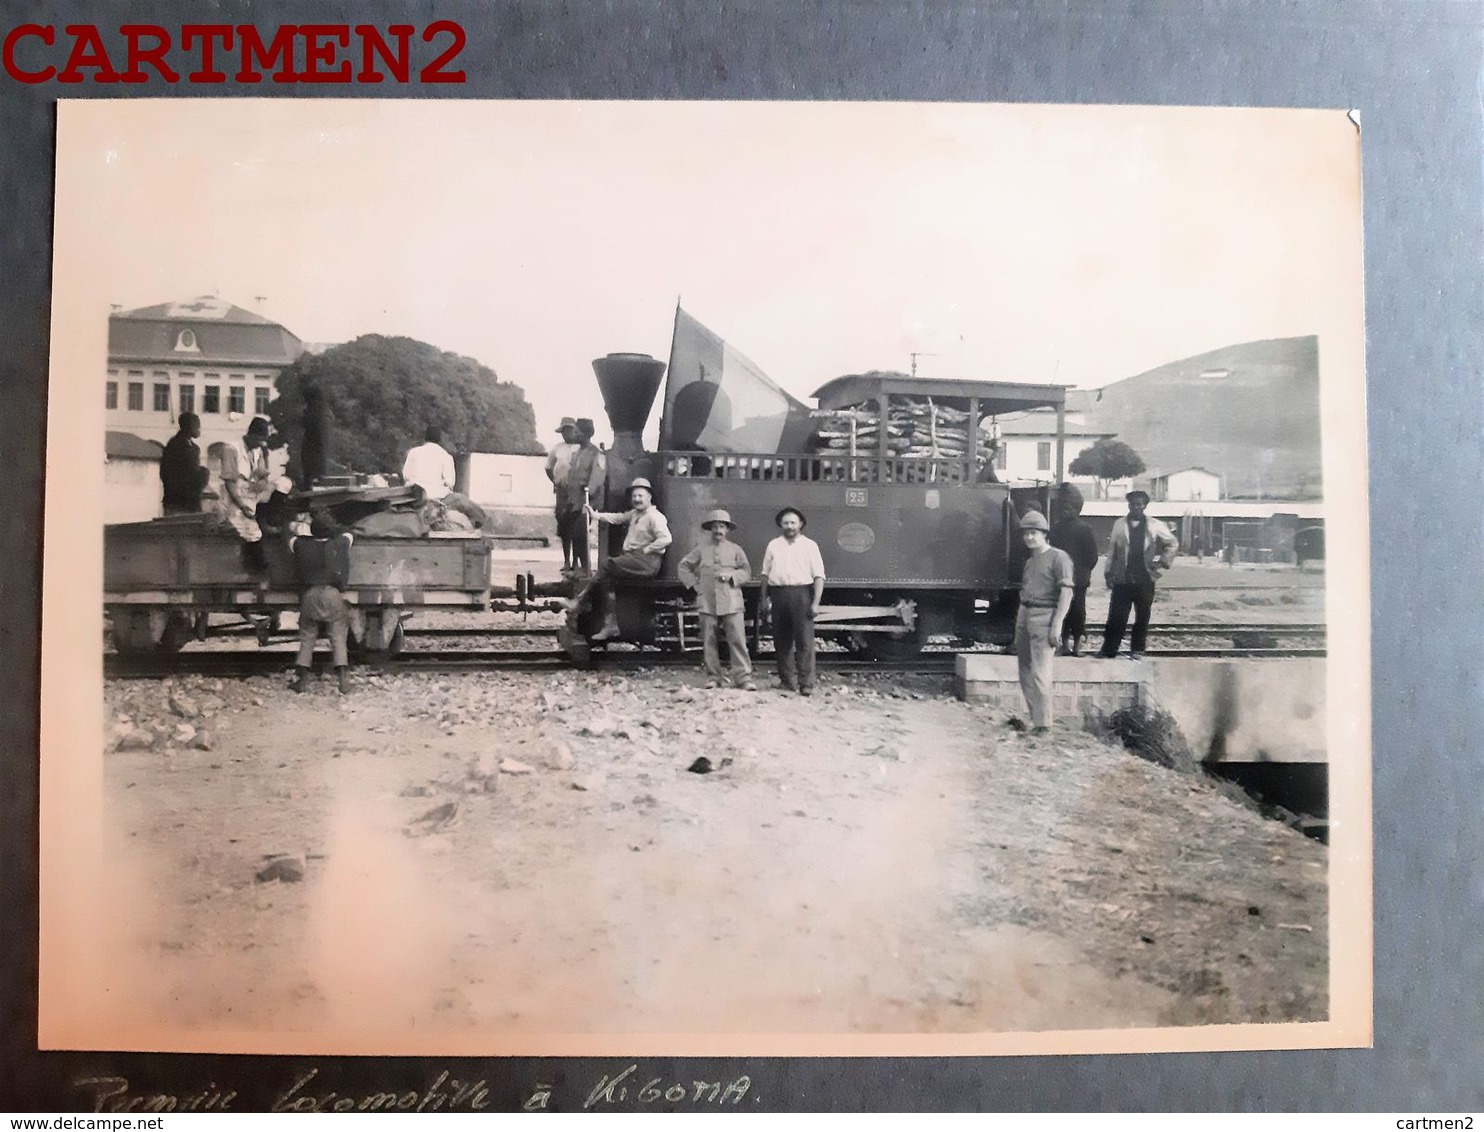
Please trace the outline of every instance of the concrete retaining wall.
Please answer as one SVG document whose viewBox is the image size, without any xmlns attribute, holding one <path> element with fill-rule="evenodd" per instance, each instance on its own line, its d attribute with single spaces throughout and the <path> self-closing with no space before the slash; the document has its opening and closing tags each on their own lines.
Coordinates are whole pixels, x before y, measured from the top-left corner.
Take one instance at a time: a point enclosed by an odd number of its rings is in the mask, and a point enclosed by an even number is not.
<svg viewBox="0 0 1484 1132">
<path fill-rule="evenodd" d="M 1179 724 L 1195 757 L 1207 762 L 1255 762 L 1326 763 L 1324 659 L 1233 659 L 1147 658 L 1141 661 L 1062 657 L 1055 660 L 1054 709 L 1057 720 L 1079 722 L 1088 714 L 1107 713 L 1138 702 L 1169 712 Z M 994 704 L 1008 711 L 1024 712 L 1015 656 L 967 653 L 956 658 L 955 690 L 960 699 Z"/>
</svg>

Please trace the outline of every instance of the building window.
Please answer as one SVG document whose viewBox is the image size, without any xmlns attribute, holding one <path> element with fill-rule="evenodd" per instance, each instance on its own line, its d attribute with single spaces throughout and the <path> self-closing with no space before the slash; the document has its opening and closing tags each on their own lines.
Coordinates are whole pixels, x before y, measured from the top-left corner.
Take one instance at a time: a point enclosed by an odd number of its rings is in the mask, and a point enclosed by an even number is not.
<svg viewBox="0 0 1484 1132">
<path fill-rule="evenodd" d="M 106 398 L 105 405 L 107 410 L 116 410 L 118 407 L 118 382 L 109 380 L 106 384 Z"/>
<path fill-rule="evenodd" d="M 271 398 L 271 390 L 266 387 L 256 387 L 254 393 L 254 414 L 260 416 L 267 415 Z"/>
<path fill-rule="evenodd" d="M 229 413 L 241 414 L 245 412 L 245 389 L 241 386 L 230 386 L 229 391 Z"/>
<path fill-rule="evenodd" d="M 142 382 L 129 382 L 127 396 L 127 408 L 131 411 L 143 411 L 144 386 Z"/>
<path fill-rule="evenodd" d="M 1044 471 L 1050 470 L 1051 464 L 1051 450 L 1052 446 L 1050 442 L 1037 442 L 1037 471 Z"/>
<path fill-rule="evenodd" d="M 199 347 L 193 330 L 184 329 L 179 332 L 175 346 L 176 351 L 191 352 L 199 352 Z"/>
<path fill-rule="evenodd" d="M 180 413 L 195 413 L 195 389 L 193 385 L 183 384 L 179 388 L 178 397 Z"/>
<path fill-rule="evenodd" d="M 170 386 L 166 384 L 154 384 L 153 389 L 153 409 L 157 412 L 170 412 Z"/>
<path fill-rule="evenodd" d="M 202 413 L 217 414 L 220 410 L 220 387 L 213 385 L 208 385 L 203 388 L 203 394 Z"/>
</svg>

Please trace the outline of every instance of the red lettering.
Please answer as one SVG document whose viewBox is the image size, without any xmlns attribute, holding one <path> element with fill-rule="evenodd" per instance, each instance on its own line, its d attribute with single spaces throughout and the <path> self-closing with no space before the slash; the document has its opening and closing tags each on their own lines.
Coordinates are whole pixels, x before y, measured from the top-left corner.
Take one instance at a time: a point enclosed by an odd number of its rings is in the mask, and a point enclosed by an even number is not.
<svg viewBox="0 0 1484 1132">
<path fill-rule="evenodd" d="M 274 83 L 289 83 L 297 81 L 298 77 L 293 68 L 293 41 L 297 30 L 294 25 L 281 25 L 273 37 L 270 47 L 265 47 L 256 27 L 252 25 L 239 25 L 237 29 L 241 45 L 241 68 L 235 78 L 240 82 L 261 82 L 263 77 L 254 67 L 254 60 L 265 68 L 271 67 L 276 59 L 280 62 L 279 68 L 273 75 Z"/>
<path fill-rule="evenodd" d="M 45 45 L 52 46 L 55 42 L 55 35 L 53 27 L 49 25 L 22 24 L 11 30 L 6 36 L 3 43 L 3 63 L 5 71 L 15 80 L 27 84 L 35 84 L 48 81 L 57 73 L 54 66 L 49 65 L 40 71 L 28 71 L 21 68 L 15 60 L 15 46 L 22 37 L 33 37 L 41 39 Z"/>
<path fill-rule="evenodd" d="M 360 83 L 381 83 L 385 78 L 376 68 L 374 55 L 379 54 L 395 80 L 402 83 L 409 83 L 410 75 L 409 40 L 415 29 L 412 25 L 390 25 L 387 30 L 397 41 L 397 51 L 394 57 L 378 28 L 373 25 L 357 25 L 354 31 L 362 38 L 363 54 L 363 67 L 357 78 Z"/>
<path fill-rule="evenodd" d="M 234 40 L 232 26 L 215 24 L 182 25 L 181 32 L 182 46 L 188 51 L 197 41 L 201 43 L 201 66 L 199 70 L 191 73 L 188 78 L 191 83 L 212 84 L 225 83 L 227 76 L 215 68 L 214 44 L 219 40 L 224 51 L 232 48 Z"/>
<path fill-rule="evenodd" d="M 443 32 L 449 32 L 453 40 L 449 48 L 421 70 L 419 78 L 422 83 L 463 83 L 467 80 L 464 71 L 445 72 L 442 68 L 456 57 L 466 45 L 466 35 L 462 26 L 452 20 L 439 20 L 430 24 L 424 31 L 422 36 L 423 42 L 430 43 Z"/>
<path fill-rule="evenodd" d="M 80 83 L 84 81 L 81 71 L 85 67 L 95 69 L 93 81 L 101 83 L 120 82 L 120 76 L 112 65 L 96 25 L 89 24 L 67 25 L 65 31 L 75 39 L 66 66 L 57 75 L 57 81 L 64 83 Z"/>
<path fill-rule="evenodd" d="M 167 63 L 165 57 L 170 45 L 170 37 L 163 27 L 157 25 L 137 24 L 121 25 L 120 30 L 127 42 L 127 68 L 120 77 L 124 83 L 143 83 L 149 80 L 141 64 L 150 63 L 167 83 L 179 82 L 179 75 Z M 145 47 L 141 41 L 147 36 L 154 40 L 153 46 Z"/>
<path fill-rule="evenodd" d="M 349 25 L 337 25 L 303 25 L 298 29 L 305 41 L 305 69 L 300 76 L 300 81 L 314 83 L 347 83 L 351 81 L 351 64 L 347 59 L 332 71 L 319 70 L 319 64 L 331 64 L 335 57 L 335 46 L 346 47 L 350 37 Z"/>
</svg>

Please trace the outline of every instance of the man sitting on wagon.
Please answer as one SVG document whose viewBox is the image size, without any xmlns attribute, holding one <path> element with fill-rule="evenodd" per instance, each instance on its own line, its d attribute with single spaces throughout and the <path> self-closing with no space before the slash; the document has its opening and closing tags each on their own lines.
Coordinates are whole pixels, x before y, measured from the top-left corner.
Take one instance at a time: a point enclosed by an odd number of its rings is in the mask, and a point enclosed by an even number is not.
<svg viewBox="0 0 1484 1132">
<path fill-rule="evenodd" d="M 574 614 L 581 609 L 596 587 L 603 612 L 603 624 L 592 640 L 608 640 L 619 635 L 616 610 L 612 592 L 612 580 L 620 578 L 653 578 L 659 573 L 664 553 L 673 540 L 666 518 L 652 503 L 652 486 L 648 478 L 635 478 L 629 489 L 631 509 L 625 512 L 599 512 L 587 506 L 586 511 L 601 523 L 627 526 L 622 553 L 607 560 L 573 600 L 572 607 Z"/>
<path fill-rule="evenodd" d="M 460 513 L 467 517 L 475 528 L 481 528 L 488 522 L 485 512 L 466 495 L 455 490 L 455 463 L 452 455 L 442 444 L 442 430 L 436 426 L 429 426 L 425 431 L 425 443 L 410 449 L 404 461 L 403 479 L 406 484 L 420 486 L 428 500 L 440 504 L 445 510 Z"/>
</svg>

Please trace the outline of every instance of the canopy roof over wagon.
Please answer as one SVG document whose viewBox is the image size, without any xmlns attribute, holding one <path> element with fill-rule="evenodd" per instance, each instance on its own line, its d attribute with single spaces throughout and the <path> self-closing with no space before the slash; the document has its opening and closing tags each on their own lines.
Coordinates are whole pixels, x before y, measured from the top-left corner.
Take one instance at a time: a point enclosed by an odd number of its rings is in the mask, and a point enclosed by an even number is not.
<svg viewBox="0 0 1484 1132">
<path fill-rule="evenodd" d="M 814 394 L 822 410 L 842 409 L 886 396 L 904 396 L 962 400 L 977 399 L 980 416 L 992 416 L 1041 408 L 1064 410 L 1067 386 L 914 377 L 897 372 L 874 371 L 866 374 L 842 376 L 827 383 Z"/>
</svg>

